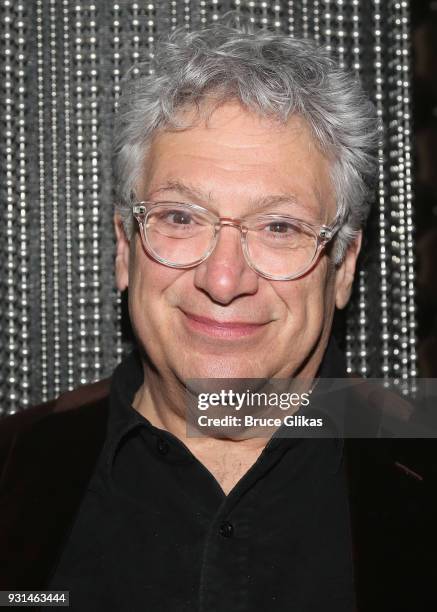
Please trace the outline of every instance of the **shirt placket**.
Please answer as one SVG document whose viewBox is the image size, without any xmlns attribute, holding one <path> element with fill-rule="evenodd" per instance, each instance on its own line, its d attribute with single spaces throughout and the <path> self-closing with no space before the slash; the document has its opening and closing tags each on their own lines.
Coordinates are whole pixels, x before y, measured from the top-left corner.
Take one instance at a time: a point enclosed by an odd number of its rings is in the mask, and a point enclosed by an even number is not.
<svg viewBox="0 0 437 612">
<path fill-rule="evenodd" d="M 201 570 L 199 593 L 199 612 L 250 612 L 249 585 L 252 578 L 249 573 L 251 544 L 253 538 L 256 538 L 256 502 L 260 489 L 260 478 L 280 460 L 288 445 L 277 444 L 264 451 L 257 461 L 243 477 L 233 490 L 223 501 L 210 524 L 205 542 Z"/>
</svg>

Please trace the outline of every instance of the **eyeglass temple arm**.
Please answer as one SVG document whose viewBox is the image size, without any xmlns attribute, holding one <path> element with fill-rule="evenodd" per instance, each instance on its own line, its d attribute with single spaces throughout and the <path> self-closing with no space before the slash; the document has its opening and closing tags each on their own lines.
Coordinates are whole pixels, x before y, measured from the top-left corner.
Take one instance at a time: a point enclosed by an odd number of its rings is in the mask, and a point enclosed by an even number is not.
<svg viewBox="0 0 437 612">
<path fill-rule="evenodd" d="M 330 225 L 324 225 L 321 227 L 319 237 L 325 242 L 331 240 L 339 230 L 343 224 L 344 220 L 344 212 L 340 209 L 338 209 L 336 215 Z"/>
</svg>

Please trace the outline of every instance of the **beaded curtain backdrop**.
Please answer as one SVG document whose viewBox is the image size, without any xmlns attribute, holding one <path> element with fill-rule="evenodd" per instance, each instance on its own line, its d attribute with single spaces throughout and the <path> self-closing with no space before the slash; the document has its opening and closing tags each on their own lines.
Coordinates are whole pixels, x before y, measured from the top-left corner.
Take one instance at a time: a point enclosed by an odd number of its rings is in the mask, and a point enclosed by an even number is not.
<svg viewBox="0 0 437 612">
<path fill-rule="evenodd" d="M 357 72 L 376 105 L 386 130 L 379 145 L 380 160 L 377 199 L 368 226 L 367 255 L 361 259 L 354 297 L 346 315 L 343 337 L 349 370 L 367 376 L 407 379 L 416 376 L 413 236 L 410 129 L 409 2 L 391 0 L 321 0 L 277 1 L 161 0 L 144 2 L 96 0 L 0 0 L 0 44 L 2 137 L 0 141 L 1 204 L 0 211 L 0 414 L 8 414 L 54 397 L 61 392 L 109 375 L 128 349 L 132 338 L 125 334 L 123 299 L 115 289 L 113 272 L 114 248 L 110 147 L 112 123 L 123 72 L 144 55 L 152 55 L 157 37 L 181 25 L 189 29 L 207 25 L 229 10 L 239 11 L 259 26 L 308 37 L 328 46 L 341 63 Z"/>
</svg>

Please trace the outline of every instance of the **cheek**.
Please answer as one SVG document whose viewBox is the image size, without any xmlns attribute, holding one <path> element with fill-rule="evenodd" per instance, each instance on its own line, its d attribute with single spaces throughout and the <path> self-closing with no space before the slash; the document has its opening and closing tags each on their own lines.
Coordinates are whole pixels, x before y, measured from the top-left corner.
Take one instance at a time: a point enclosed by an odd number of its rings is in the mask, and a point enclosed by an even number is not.
<svg viewBox="0 0 437 612">
<path fill-rule="evenodd" d="M 162 266 L 152 260 L 143 252 L 142 247 L 138 245 L 133 255 L 130 259 L 129 280 L 129 311 L 132 324 L 135 329 L 141 332 L 141 336 L 148 335 L 151 320 L 154 318 L 153 311 L 156 310 L 155 305 L 162 290 L 163 282 L 165 288 L 165 274 L 160 273 Z"/>
<path fill-rule="evenodd" d="M 316 268 L 310 273 L 296 281 L 280 282 L 274 284 L 274 288 L 278 297 L 283 303 L 285 312 L 286 322 L 293 330 L 304 334 L 321 328 L 326 317 L 330 312 L 334 297 L 334 285 L 326 263 L 322 260 Z"/>
<path fill-rule="evenodd" d="M 166 324 L 166 318 L 170 315 L 168 307 L 170 305 L 168 297 L 172 292 L 172 288 L 177 284 L 178 280 L 186 271 L 173 269 L 153 261 L 142 249 L 142 244 L 138 245 L 130 260 L 129 281 L 129 310 L 132 323 L 135 329 L 139 331 L 142 337 L 156 336 L 170 328 Z"/>
<path fill-rule="evenodd" d="M 136 302 L 153 305 L 154 300 L 149 300 L 147 296 L 158 295 L 164 291 L 166 287 L 172 283 L 174 279 L 179 273 L 179 271 L 173 270 L 155 261 L 144 251 L 140 240 L 137 240 L 133 252 L 131 251 L 129 271 L 129 292 Z"/>
</svg>

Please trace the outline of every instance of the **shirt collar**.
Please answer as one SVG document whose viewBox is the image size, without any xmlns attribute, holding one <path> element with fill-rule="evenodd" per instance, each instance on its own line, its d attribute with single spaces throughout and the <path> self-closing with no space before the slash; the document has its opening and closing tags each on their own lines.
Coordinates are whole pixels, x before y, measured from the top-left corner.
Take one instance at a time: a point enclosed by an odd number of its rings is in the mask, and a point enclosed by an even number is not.
<svg viewBox="0 0 437 612">
<path fill-rule="evenodd" d="M 139 351 L 136 347 L 131 353 L 126 356 L 116 368 L 112 376 L 109 397 L 109 410 L 107 430 L 107 444 L 108 446 L 106 456 L 108 466 L 111 464 L 117 448 L 121 440 L 133 429 L 149 423 L 150 422 L 134 409 L 132 405 L 136 393 L 142 384 L 144 379 L 144 374 Z"/>
<path fill-rule="evenodd" d="M 110 399 L 110 408 L 108 425 L 111 431 L 115 431 L 120 425 L 126 424 L 127 420 L 137 420 L 132 417 L 139 414 L 132 406 L 136 393 L 141 386 L 144 380 L 144 372 L 141 360 L 139 348 L 135 348 L 116 368 L 112 376 L 109 399 Z"/>
</svg>

